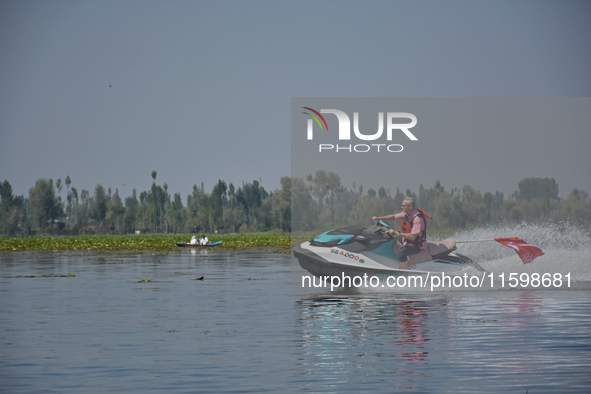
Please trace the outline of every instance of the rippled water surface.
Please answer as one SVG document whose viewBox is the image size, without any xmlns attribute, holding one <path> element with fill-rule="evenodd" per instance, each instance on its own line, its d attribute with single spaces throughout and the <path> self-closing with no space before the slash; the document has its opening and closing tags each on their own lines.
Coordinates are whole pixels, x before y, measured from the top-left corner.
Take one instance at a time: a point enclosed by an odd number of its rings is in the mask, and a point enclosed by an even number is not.
<svg viewBox="0 0 591 394">
<path fill-rule="evenodd" d="M 391 392 L 434 393 L 438 392 L 591 393 L 591 303 L 588 290 L 573 290 L 569 297 L 557 298 L 552 293 L 521 290 L 496 292 L 490 296 L 472 298 L 451 293 L 412 295 L 390 292 L 331 291 L 311 289 L 295 296 L 290 289 L 290 255 L 236 252 L 181 250 L 163 254 L 82 254 L 73 252 L 0 254 L 0 391 L 10 393 L 63 392 L 180 392 Z"/>
</svg>

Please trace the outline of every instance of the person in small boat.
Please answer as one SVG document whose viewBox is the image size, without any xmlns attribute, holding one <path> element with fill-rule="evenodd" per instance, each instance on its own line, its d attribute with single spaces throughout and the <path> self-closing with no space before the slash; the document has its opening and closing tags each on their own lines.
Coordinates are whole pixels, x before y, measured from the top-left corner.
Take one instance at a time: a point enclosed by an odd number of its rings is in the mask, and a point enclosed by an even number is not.
<svg viewBox="0 0 591 394">
<path fill-rule="evenodd" d="M 408 256 L 414 254 L 418 253 L 422 250 L 427 249 L 426 230 L 426 223 L 425 212 L 416 208 L 415 200 L 411 197 L 406 197 L 402 203 L 402 212 L 381 217 L 374 216 L 371 220 L 401 220 L 401 231 L 387 230 L 396 240 L 402 244 L 398 251 L 398 256 L 401 269 L 408 269 Z"/>
<path fill-rule="evenodd" d="M 190 239 L 190 244 L 193 245 L 198 245 L 198 241 L 196 236 L 192 236 L 191 241 Z"/>
<path fill-rule="evenodd" d="M 202 235 L 202 236 L 199 241 L 199 244 L 202 245 L 207 245 L 209 242 L 208 238 L 203 234 Z"/>
</svg>

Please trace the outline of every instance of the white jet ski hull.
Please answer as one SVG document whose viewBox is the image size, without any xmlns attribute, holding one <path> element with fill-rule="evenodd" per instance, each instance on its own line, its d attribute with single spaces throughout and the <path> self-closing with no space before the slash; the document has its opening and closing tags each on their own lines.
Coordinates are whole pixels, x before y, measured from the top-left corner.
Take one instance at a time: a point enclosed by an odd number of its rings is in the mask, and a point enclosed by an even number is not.
<svg viewBox="0 0 591 394">
<path fill-rule="evenodd" d="M 318 277 L 333 276 L 361 276 L 365 275 L 383 277 L 393 276 L 426 275 L 430 273 L 444 273 L 452 275 L 465 272 L 467 265 L 461 263 L 458 256 L 452 255 L 447 259 L 437 259 L 409 265 L 409 269 L 401 269 L 399 262 L 372 252 L 358 253 L 350 252 L 336 246 L 329 247 L 313 246 L 309 241 L 295 247 L 293 251 L 303 269 Z"/>
</svg>

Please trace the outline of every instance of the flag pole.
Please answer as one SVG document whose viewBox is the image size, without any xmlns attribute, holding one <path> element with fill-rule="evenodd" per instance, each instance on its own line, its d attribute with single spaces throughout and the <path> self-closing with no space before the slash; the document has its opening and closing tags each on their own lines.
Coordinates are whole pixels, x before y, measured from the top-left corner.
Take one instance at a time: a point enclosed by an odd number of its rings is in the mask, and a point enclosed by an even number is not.
<svg viewBox="0 0 591 394">
<path fill-rule="evenodd" d="M 479 240 L 470 240 L 460 241 L 456 241 L 456 243 L 465 243 L 478 242 L 495 241 L 495 239 L 481 239 Z"/>
<path fill-rule="evenodd" d="M 456 241 L 456 243 L 464 243 L 479 242 L 494 241 L 498 242 L 503 245 L 515 250 L 521 259 L 524 264 L 530 263 L 536 258 L 545 255 L 540 248 L 534 245 L 532 245 L 520 238 L 513 237 L 511 238 L 504 238 L 484 239 L 476 240 Z"/>
</svg>

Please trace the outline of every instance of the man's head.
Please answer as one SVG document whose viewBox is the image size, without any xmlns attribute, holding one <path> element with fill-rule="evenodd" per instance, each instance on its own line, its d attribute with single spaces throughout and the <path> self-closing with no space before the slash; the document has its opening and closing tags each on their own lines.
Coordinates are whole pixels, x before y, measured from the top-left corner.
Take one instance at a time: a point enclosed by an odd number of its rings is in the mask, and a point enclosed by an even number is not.
<svg viewBox="0 0 591 394">
<path fill-rule="evenodd" d="M 405 197 L 403 200 L 402 205 L 402 209 L 404 213 L 409 214 L 409 215 L 413 213 L 415 208 L 415 202 L 414 198 L 410 197 Z"/>
</svg>

